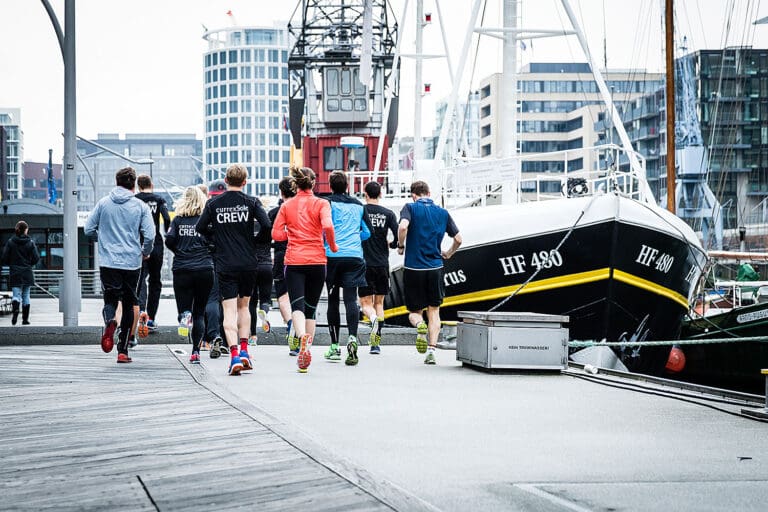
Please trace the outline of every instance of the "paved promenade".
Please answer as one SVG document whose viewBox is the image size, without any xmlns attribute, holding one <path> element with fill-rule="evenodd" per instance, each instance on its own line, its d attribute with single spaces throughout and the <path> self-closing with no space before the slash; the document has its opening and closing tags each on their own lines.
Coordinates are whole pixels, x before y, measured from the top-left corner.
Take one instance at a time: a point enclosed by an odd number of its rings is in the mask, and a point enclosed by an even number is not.
<svg viewBox="0 0 768 512">
<path fill-rule="evenodd" d="M 308 375 L 300 375 L 284 346 L 260 346 L 254 350 L 255 371 L 236 378 L 225 376 L 226 359 L 210 360 L 204 352 L 202 366 L 187 365 L 188 346 L 139 346 L 130 365 L 118 365 L 95 344 L 89 346 L 31 347 L 0 346 L 0 497 L 8 510 L 224 510 L 237 507 L 253 510 L 412 510 L 665 511 L 764 510 L 768 492 L 768 425 L 727 414 L 741 409 L 738 405 L 718 404 L 725 412 L 657 395 L 627 390 L 622 383 L 606 381 L 612 388 L 559 373 L 485 373 L 459 366 L 452 351 L 438 351 L 438 366 L 425 366 L 413 347 L 385 346 L 380 356 L 370 356 L 364 348 L 357 368 L 324 361 L 318 346 Z"/>
</svg>

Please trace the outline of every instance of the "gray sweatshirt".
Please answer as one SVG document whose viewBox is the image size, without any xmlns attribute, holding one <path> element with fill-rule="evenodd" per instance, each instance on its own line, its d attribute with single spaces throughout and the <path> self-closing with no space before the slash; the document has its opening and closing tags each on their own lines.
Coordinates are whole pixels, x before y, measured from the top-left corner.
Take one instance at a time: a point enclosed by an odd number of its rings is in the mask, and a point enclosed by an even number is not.
<svg viewBox="0 0 768 512">
<path fill-rule="evenodd" d="M 86 236 L 98 239 L 98 248 L 99 266 L 127 270 L 136 270 L 142 267 L 142 255 L 150 255 L 155 241 L 155 228 L 148 205 L 135 197 L 130 190 L 117 186 L 109 194 L 98 202 L 88 218 L 84 230 Z M 140 236 L 143 235 L 143 245 Z"/>
</svg>

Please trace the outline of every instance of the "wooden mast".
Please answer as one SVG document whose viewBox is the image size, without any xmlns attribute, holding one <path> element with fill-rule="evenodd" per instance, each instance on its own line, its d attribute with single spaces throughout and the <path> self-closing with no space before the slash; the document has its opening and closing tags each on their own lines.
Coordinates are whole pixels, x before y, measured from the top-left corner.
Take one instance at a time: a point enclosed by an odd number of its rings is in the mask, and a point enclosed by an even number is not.
<svg viewBox="0 0 768 512">
<path fill-rule="evenodd" d="M 674 41 L 673 0 L 665 0 L 665 50 L 666 72 L 666 153 L 667 187 L 667 208 L 671 213 L 676 213 L 676 192 L 675 153 L 675 80 L 674 57 Z"/>
</svg>

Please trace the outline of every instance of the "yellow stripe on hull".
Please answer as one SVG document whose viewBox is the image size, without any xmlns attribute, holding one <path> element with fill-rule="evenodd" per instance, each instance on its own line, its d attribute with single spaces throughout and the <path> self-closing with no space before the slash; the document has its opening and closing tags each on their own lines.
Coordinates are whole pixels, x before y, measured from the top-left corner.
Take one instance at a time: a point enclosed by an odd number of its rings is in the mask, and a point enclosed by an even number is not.
<svg viewBox="0 0 768 512">
<path fill-rule="evenodd" d="M 609 268 L 567 275 L 529 282 L 518 294 L 534 293 L 554 289 L 580 285 L 605 280 L 611 278 L 611 271 Z M 442 307 L 452 306 L 506 298 L 522 286 L 518 284 L 510 286 L 445 297 Z M 674 291 L 649 281 L 615 269 L 612 276 L 619 281 L 665 297 L 681 304 L 685 308 L 689 307 L 685 297 Z M 384 311 L 385 318 L 397 317 L 409 313 L 404 305 Z"/>
</svg>

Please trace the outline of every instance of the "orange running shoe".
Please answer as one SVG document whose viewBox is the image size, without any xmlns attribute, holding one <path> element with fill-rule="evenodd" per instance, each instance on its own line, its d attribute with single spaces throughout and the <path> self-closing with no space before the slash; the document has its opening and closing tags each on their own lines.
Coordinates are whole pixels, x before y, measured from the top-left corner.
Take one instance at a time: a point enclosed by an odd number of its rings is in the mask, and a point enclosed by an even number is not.
<svg viewBox="0 0 768 512">
<path fill-rule="evenodd" d="M 313 338 L 310 334 L 306 334 L 301 337 L 299 353 L 297 358 L 298 370 L 301 373 L 307 373 L 309 367 L 311 363 L 311 353 L 310 351 Z"/>
<path fill-rule="evenodd" d="M 149 329 L 148 324 L 149 318 L 147 312 L 141 312 L 139 318 L 138 322 L 137 333 L 140 338 L 146 338 L 149 334 Z"/>
</svg>

